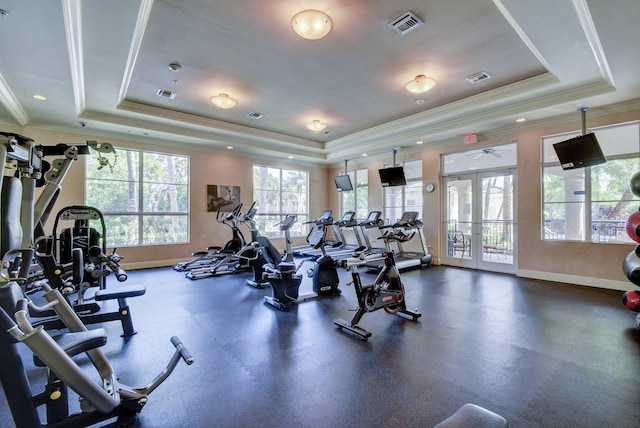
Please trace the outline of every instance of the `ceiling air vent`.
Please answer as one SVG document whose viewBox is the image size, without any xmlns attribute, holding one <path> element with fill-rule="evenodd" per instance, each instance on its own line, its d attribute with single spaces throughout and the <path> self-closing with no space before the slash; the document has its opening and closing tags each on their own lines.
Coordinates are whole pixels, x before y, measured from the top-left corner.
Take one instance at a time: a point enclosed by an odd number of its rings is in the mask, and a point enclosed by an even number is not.
<svg viewBox="0 0 640 428">
<path fill-rule="evenodd" d="M 156 94 L 157 95 L 166 98 L 173 99 L 177 96 L 177 92 L 171 91 L 172 90 L 161 89 L 157 89 Z"/>
<path fill-rule="evenodd" d="M 264 114 L 257 112 L 249 112 L 247 115 L 247 117 L 254 119 L 256 119 L 256 120 L 261 118 L 265 115 Z"/>
<path fill-rule="evenodd" d="M 491 78 L 491 76 L 487 73 L 483 71 L 471 75 L 466 77 L 466 80 L 471 83 L 477 83 Z"/>
<path fill-rule="evenodd" d="M 407 11 L 395 19 L 391 21 L 388 25 L 401 35 L 405 35 L 410 32 L 422 25 L 423 23 L 413 12 Z"/>
</svg>

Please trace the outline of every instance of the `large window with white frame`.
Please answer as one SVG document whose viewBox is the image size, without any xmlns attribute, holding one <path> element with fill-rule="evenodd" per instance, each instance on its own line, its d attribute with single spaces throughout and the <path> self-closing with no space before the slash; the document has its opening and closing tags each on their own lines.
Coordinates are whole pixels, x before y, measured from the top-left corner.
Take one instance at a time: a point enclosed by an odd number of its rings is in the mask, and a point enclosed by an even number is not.
<svg viewBox="0 0 640 428">
<path fill-rule="evenodd" d="M 542 138 L 543 174 L 542 238 L 546 240 L 581 241 L 600 243 L 625 243 L 632 242 L 625 230 L 625 223 L 630 214 L 638 209 L 639 199 L 632 194 L 629 184 L 630 177 L 640 169 L 640 121 L 592 129 L 608 162 L 587 168 L 568 170 L 561 169 L 552 144 L 577 136 L 581 133 L 576 132 Z"/>
<path fill-rule="evenodd" d="M 422 207 L 423 203 L 422 196 L 422 159 L 405 161 L 402 164 L 407 184 L 405 186 L 387 187 L 384 188 L 384 217 L 386 222 L 392 224 L 401 218 L 403 213 L 407 211 L 418 211 L 418 218 L 422 218 Z"/>
<path fill-rule="evenodd" d="M 269 237 L 282 237 L 283 233 L 279 228 L 278 224 L 289 214 L 297 215 L 297 221 L 290 231 L 291 236 L 306 236 L 306 231 L 302 224 L 309 220 L 308 193 L 308 171 L 288 169 L 257 165 L 253 165 L 253 200 L 257 202 L 256 226 L 262 235 Z"/>
<path fill-rule="evenodd" d="M 97 157 L 89 156 L 86 163 L 85 188 L 85 203 L 100 210 L 104 216 L 106 227 L 106 245 L 112 247 L 173 244 L 188 242 L 189 224 L 189 160 L 187 156 L 150 152 L 119 148 L 114 162 L 107 166 Z"/>
<path fill-rule="evenodd" d="M 368 169 L 356 169 L 356 170 L 347 171 L 353 186 L 353 191 L 344 192 L 340 192 L 342 214 L 348 211 L 354 211 L 357 219 L 366 219 L 368 215 Z"/>
</svg>

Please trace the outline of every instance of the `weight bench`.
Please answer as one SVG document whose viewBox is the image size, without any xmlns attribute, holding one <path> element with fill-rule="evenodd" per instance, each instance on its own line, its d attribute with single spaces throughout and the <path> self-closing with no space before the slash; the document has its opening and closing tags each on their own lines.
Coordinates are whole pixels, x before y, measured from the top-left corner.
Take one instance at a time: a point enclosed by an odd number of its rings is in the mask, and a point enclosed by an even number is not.
<svg viewBox="0 0 640 428">
<path fill-rule="evenodd" d="M 81 249 L 75 247 L 72 251 L 75 255 L 73 264 L 71 268 L 73 288 L 78 288 L 78 301 L 72 306 L 84 324 L 91 324 L 112 321 L 121 321 L 123 329 L 122 337 L 127 337 L 136 334 L 133 324 L 128 303 L 126 298 L 145 295 L 146 289 L 143 285 L 128 285 L 105 288 L 101 288 L 95 292 L 93 298 L 85 299 L 84 292 L 92 288 L 89 283 L 85 282 L 84 259 Z M 63 290 L 67 285 L 64 278 L 66 268 L 56 260 L 49 245 L 44 251 L 39 253 L 38 257 L 45 277 L 52 288 Z M 36 323 L 33 325 L 43 325 L 45 329 L 65 329 L 64 323 L 58 319 L 48 319 Z M 117 312 L 101 312 L 102 308 L 95 302 L 117 300 L 119 307 Z M 31 315 L 35 317 L 46 317 L 55 316 L 54 311 L 35 312 L 31 310 Z"/>
<path fill-rule="evenodd" d="M 506 419 L 499 415 L 486 409 L 474 404 L 466 403 L 453 414 L 446 419 L 436 425 L 434 428 L 507 428 L 508 426 Z"/>
<path fill-rule="evenodd" d="M 78 315 L 84 324 L 91 324 L 118 320 L 121 322 L 123 329 L 122 337 L 128 337 L 136 334 L 133 324 L 129 306 L 126 298 L 140 296 L 146 294 L 146 288 L 142 285 L 129 285 L 110 288 L 98 290 L 94 296 L 94 301 L 101 301 L 118 300 L 118 311 L 112 312 L 99 312 L 83 314 L 78 312 Z M 33 325 L 43 325 L 45 329 L 64 329 L 66 325 L 58 318 L 40 321 Z M 32 316 L 41 316 L 44 314 L 31 313 Z"/>
</svg>

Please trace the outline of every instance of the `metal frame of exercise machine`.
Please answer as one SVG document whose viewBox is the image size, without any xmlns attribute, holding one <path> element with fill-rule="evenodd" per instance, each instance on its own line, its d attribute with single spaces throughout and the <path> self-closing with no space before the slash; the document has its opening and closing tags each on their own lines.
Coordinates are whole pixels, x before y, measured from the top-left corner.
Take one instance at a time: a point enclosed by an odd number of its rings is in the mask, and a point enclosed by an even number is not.
<svg viewBox="0 0 640 428">
<path fill-rule="evenodd" d="M 422 316 L 417 310 L 409 310 L 406 305 L 405 298 L 405 288 L 401 281 L 400 274 L 395 262 L 394 254 L 390 252 L 381 255 L 384 264 L 373 283 L 369 285 L 363 285 L 358 268 L 367 264 L 366 258 L 350 258 L 344 261 L 343 265 L 347 270 L 351 271 L 353 283 L 359 306 L 351 320 L 336 319 L 334 323 L 341 329 L 345 329 L 356 334 L 365 340 L 372 336 L 371 332 L 357 325 L 365 313 L 372 312 L 383 309 L 390 314 L 401 314 L 415 321 Z"/>
</svg>

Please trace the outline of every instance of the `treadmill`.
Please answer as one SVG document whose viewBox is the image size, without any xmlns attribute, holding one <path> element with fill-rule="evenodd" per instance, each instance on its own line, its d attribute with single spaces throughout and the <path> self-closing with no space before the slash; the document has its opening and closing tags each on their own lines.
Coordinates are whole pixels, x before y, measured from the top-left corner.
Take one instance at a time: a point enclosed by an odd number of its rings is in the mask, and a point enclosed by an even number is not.
<svg viewBox="0 0 640 428">
<path fill-rule="evenodd" d="M 387 248 L 377 247 L 373 247 L 371 243 L 368 235 L 368 231 L 374 228 L 378 228 L 382 226 L 384 222 L 381 217 L 382 213 L 381 211 L 371 211 L 366 219 L 358 224 L 358 228 L 359 228 L 363 238 L 366 249 L 364 250 L 366 254 L 372 254 L 385 252 Z"/>
<path fill-rule="evenodd" d="M 325 252 L 333 257 L 345 253 L 350 253 L 363 246 L 359 235 L 357 235 L 358 245 L 347 244 L 343 232 L 343 228 L 348 227 L 354 227 L 357 223 L 354 211 L 347 211 L 343 216 L 341 220 L 333 222 L 329 226 L 332 231 L 333 240 L 325 240 L 327 246 L 323 248 Z M 316 259 L 323 256 L 323 251 L 320 249 L 313 249 L 311 250 L 302 252 L 302 256 L 315 258 Z"/>
<path fill-rule="evenodd" d="M 339 233 L 343 240 L 343 245 L 340 247 L 326 249 L 326 252 L 335 259 L 339 259 L 345 256 L 351 257 L 355 253 L 367 250 L 368 248 L 364 243 L 359 231 L 359 223 L 355 216 L 356 215 L 354 211 L 349 211 L 345 213 L 340 221 L 334 223 L 334 226 L 339 228 Z M 343 230 L 348 228 L 352 229 L 355 237 L 356 243 L 347 244 L 344 235 Z"/>
<path fill-rule="evenodd" d="M 303 223 L 306 224 L 314 224 L 307 236 L 307 241 L 316 229 L 321 228 L 325 228 L 333 224 L 332 210 L 325 210 L 321 215 L 321 216 L 313 220 Z M 291 249 L 293 256 L 304 257 L 304 252 L 316 249 L 310 245 L 304 245 L 302 246 L 296 246 Z"/>
<path fill-rule="evenodd" d="M 428 253 L 426 242 L 423 231 L 423 222 L 417 218 L 419 212 L 411 211 L 406 211 L 402 216 L 395 224 L 382 226 L 378 227 L 382 232 L 381 238 L 385 243 L 386 251 L 393 252 L 395 256 L 396 265 L 399 270 L 425 266 L 429 267 L 432 261 L 432 255 Z M 402 244 L 413 240 L 417 234 L 422 251 L 405 251 Z M 384 260 L 371 260 L 365 264 L 371 270 L 380 270 L 384 264 Z M 392 244 L 395 244 L 395 252 Z"/>
<path fill-rule="evenodd" d="M 360 246 L 347 252 L 331 253 L 331 256 L 337 261 L 345 260 L 345 259 L 359 255 L 367 256 L 371 254 L 380 254 L 386 251 L 386 248 L 382 247 L 372 247 L 368 234 L 368 230 L 375 228 L 378 228 L 383 225 L 383 220 L 379 217 L 383 214 L 379 211 L 371 211 L 366 219 L 358 222 L 354 219 L 354 222 L 346 225 L 346 227 L 352 227 L 357 241 L 360 245 Z"/>
</svg>

